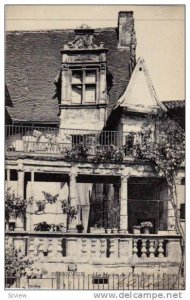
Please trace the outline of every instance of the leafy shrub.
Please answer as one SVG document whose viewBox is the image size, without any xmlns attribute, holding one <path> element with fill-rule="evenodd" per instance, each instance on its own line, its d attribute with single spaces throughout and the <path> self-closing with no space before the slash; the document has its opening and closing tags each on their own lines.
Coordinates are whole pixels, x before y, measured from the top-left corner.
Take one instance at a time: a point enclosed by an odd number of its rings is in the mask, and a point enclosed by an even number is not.
<svg viewBox="0 0 190 300">
<path fill-rule="evenodd" d="M 13 248 L 9 248 L 11 249 L 6 249 L 5 262 L 5 273 L 6 283 L 6 287 L 11 287 L 9 286 L 15 283 L 16 277 L 20 277 L 19 278 L 26 275 L 26 271 L 30 269 L 34 262 L 32 259 L 27 256 L 23 256 L 18 253 L 18 251 Z"/>
<path fill-rule="evenodd" d="M 96 153 L 94 158 L 93 161 L 94 163 L 111 162 L 116 163 L 120 163 L 123 161 L 124 155 L 124 148 L 122 145 L 121 147 L 117 147 L 114 145 L 107 146 L 103 146 L 99 145 L 96 149 Z"/>
<path fill-rule="evenodd" d="M 21 217 L 25 216 L 27 204 L 27 202 L 26 200 L 21 198 L 22 197 L 16 197 L 14 192 L 11 192 L 11 190 L 9 187 L 5 193 L 5 219 L 8 221 L 10 217 L 10 216 L 15 215 L 15 217 Z"/>
<path fill-rule="evenodd" d="M 88 148 L 85 144 L 81 143 L 80 144 L 72 146 L 72 148 L 70 149 L 66 149 L 65 154 L 66 152 L 66 159 L 72 160 L 77 159 L 83 158 L 86 159 L 88 155 L 89 146 Z"/>
<path fill-rule="evenodd" d="M 75 206 L 71 206 L 67 201 L 63 200 L 62 201 L 62 206 L 63 214 L 66 214 L 67 216 L 67 229 L 69 225 L 74 218 L 75 220 L 77 213 L 78 215 L 78 210 Z"/>
</svg>

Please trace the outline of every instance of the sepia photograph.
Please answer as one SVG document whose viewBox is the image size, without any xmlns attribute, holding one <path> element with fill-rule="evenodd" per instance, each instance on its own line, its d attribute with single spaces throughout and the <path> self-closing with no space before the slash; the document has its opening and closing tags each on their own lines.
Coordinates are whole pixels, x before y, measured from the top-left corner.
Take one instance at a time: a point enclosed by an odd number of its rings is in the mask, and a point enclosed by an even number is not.
<svg viewBox="0 0 190 300">
<path fill-rule="evenodd" d="M 63 291 L 118 290 L 186 290 L 185 259 L 185 16 L 185 5 L 18 5 L 8 4 L 4 6 L 5 36 L 5 127 L 4 158 L 5 162 L 4 207 L 5 226 L 4 231 L 4 286 L 5 290 L 59 290 Z"/>
</svg>

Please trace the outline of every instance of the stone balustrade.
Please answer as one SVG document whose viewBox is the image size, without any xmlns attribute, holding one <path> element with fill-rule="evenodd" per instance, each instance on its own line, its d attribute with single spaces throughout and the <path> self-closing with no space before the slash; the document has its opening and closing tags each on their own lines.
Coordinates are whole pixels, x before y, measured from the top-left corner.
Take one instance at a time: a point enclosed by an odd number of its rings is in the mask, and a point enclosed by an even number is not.
<svg viewBox="0 0 190 300">
<path fill-rule="evenodd" d="M 172 239 L 170 236 L 161 236 L 155 235 L 152 237 L 153 236 L 149 237 L 148 236 L 135 238 L 133 240 L 133 248 L 132 246 L 133 257 L 137 259 L 147 260 L 156 259 L 154 258 L 160 259 L 169 257 L 171 260 L 173 254 L 173 258 L 180 257 L 180 240 L 175 238 Z M 173 244 L 173 249 L 172 247 Z"/>
<path fill-rule="evenodd" d="M 180 236 L 175 236 L 143 235 L 143 234 L 136 237 L 130 234 L 125 235 L 105 234 L 98 235 L 86 234 L 74 234 L 36 233 L 25 234 L 21 231 L 19 236 L 12 231 L 9 235 L 7 232 L 7 245 L 13 244 L 19 246 L 19 241 L 21 242 L 23 248 L 23 239 L 26 244 L 27 254 L 32 257 L 37 257 L 40 259 L 48 261 L 57 261 L 71 259 L 75 261 L 88 261 L 88 259 L 95 260 L 104 260 L 113 262 L 125 259 L 130 262 L 131 258 L 138 260 L 147 261 L 152 259 L 161 260 L 160 261 L 168 259 L 170 261 L 175 258 L 176 260 L 176 253 L 177 251 L 180 258 Z"/>
</svg>

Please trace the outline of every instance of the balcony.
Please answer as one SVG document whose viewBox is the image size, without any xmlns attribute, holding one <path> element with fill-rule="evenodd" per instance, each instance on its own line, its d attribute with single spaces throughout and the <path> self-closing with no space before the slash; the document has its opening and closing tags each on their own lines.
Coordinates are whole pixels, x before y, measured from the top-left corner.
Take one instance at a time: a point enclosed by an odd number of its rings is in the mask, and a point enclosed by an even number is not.
<svg viewBox="0 0 190 300">
<path fill-rule="evenodd" d="M 120 161 L 125 157 L 134 157 L 135 153 L 135 146 L 141 142 L 142 137 L 142 133 L 141 133 L 110 131 L 105 131 L 69 129 L 64 129 L 44 127 L 16 126 L 7 125 L 5 130 L 6 142 L 6 153 L 22 153 L 51 156 L 60 156 L 64 158 L 73 159 L 80 158 L 84 159 L 102 155 L 102 153 L 108 156 L 108 160 L 112 162 L 113 156 L 116 156 L 116 160 Z"/>
</svg>

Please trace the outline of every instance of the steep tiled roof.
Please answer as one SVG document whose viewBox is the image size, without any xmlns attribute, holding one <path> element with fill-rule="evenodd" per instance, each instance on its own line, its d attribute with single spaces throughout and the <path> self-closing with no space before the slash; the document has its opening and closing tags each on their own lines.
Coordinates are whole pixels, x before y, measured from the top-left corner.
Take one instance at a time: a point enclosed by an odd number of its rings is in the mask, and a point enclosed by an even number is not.
<svg viewBox="0 0 190 300">
<path fill-rule="evenodd" d="M 8 110 L 12 118 L 16 120 L 31 121 L 58 122 L 58 100 L 55 95 L 56 93 L 56 88 L 54 84 L 54 80 L 60 70 L 61 64 L 61 58 L 60 49 L 63 48 L 63 45 L 74 38 L 74 30 L 53 30 L 51 31 L 21 32 L 8 32 L 6 36 L 6 82 L 13 105 L 13 108 L 9 106 Z M 129 50 L 117 49 L 118 42 L 116 28 L 106 28 L 104 29 L 96 29 L 94 35 L 95 39 L 98 43 L 103 42 L 105 47 L 109 49 L 107 56 L 107 63 L 108 69 L 111 74 L 111 88 L 109 92 L 110 99 L 109 104 L 109 112 L 128 84 L 129 76 Z"/>
<path fill-rule="evenodd" d="M 167 109 L 168 111 L 168 116 L 172 118 L 173 119 L 177 120 L 183 129 L 185 130 L 185 100 L 177 100 L 173 101 L 163 101 L 163 103 Z"/>
<path fill-rule="evenodd" d="M 172 100 L 174 101 L 164 101 L 162 102 L 168 110 L 181 108 L 185 108 L 185 100 L 174 100 L 176 101 Z"/>
</svg>

